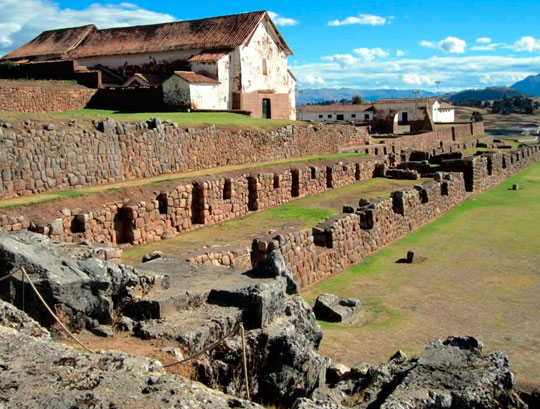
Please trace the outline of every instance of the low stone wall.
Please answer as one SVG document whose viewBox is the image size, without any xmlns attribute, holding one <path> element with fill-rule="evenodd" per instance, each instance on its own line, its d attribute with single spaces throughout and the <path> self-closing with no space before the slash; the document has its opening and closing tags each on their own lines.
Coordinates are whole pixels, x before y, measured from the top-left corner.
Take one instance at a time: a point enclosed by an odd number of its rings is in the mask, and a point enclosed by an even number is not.
<svg viewBox="0 0 540 409">
<path fill-rule="evenodd" d="M 289 201 L 360 181 L 372 178 L 378 165 L 385 163 L 386 158 L 358 157 L 340 161 L 323 161 L 287 166 L 265 167 L 263 171 L 239 172 L 203 177 L 190 181 L 152 186 L 153 190 L 137 200 L 126 199 L 103 202 L 98 208 L 87 209 L 62 207 L 62 202 L 58 203 L 57 210 L 44 215 L 38 204 L 28 208 L 17 208 L 7 214 L 0 215 L 0 226 L 8 231 L 26 229 L 47 235 L 53 239 L 70 243 L 85 239 L 94 242 L 110 242 L 117 245 L 129 244 L 140 245 L 154 242 L 202 227 L 243 216 L 251 212 L 270 208 Z M 39 220 L 24 216 L 27 209 L 39 214 Z"/>
<path fill-rule="evenodd" d="M 540 159 L 540 144 L 511 152 L 490 152 L 470 158 L 443 161 L 441 167 L 447 170 L 459 171 L 459 173 L 438 173 L 434 180 L 415 185 L 413 189 L 394 191 L 389 198 L 360 199 L 359 206 L 350 213 L 343 213 L 332 216 L 312 229 L 291 229 L 258 238 L 253 241 L 251 258 L 254 265 L 266 257 L 270 251 L 277 250 L 283 254 L 296 280 L 303 289 L 343 270 L 383 247 L 401 238 L 452 209 L 465 200 L 467 191 L 482 192 L 500 183 L 504 180 Z"/>
<path fill-rule="evenodd" d="M 211 168 L 219 166 L 269 161 L 294 157 L 338 153 L 343 146 L 365 144 L 369 138 L 367 128 L 344 125 L 289 125 L 273 131 L 261 132 L 247 129 L 231 130 L 212 126 L 201 129 L 182 129 L 175 123 L 163 123 L 159 120 L 139 123 L 119 123 L 110 120 L 98 123 L 93 127 L 79 125 L 71 121 L 64 126 L 46 127 L 38 124 L 24 125 L 20 130 L 8 124 L 0 124 L 0 199 L 64 189 L 119 182 L 146 177 L 158 176 L 169 173 Z"/>
<path fill-rule="evenodd" d="M 32 112 L 43 113 L 68 111 L 69 110 L 80 110 L 86 107 L 86 106 L 97 90 L 79 86 L 67 87 L 63 89 L 49 88 L 36 86 L 14 85 L 0 85 L 0 111 Z"/>
</svg>

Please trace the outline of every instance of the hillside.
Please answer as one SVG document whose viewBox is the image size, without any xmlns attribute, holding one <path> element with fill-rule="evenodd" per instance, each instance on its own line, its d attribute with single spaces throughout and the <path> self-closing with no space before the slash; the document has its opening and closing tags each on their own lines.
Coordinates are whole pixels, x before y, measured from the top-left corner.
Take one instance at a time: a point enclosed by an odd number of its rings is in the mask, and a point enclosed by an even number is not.
<svg viewBox="0 0 540 409">
<path fill-rule="evenodd" d="M 540 96 L 540 74 L 536 75 L 531 75 L 522 80 L 517 82 L 510 87 L 512 88 L 524 92 L 532 96 Z"/>
<path fill-rule="evenodd" d="M 524 92 L 514 89 L 510 87 L 488 87 L 484 89 L 471 89 L 462 91 L 448 97 L 448 102 L 458 102 L 470 100 L 479 100 L 483 101 L 501 99 L 505 96 L 509 97 L 522 96 L 527 96 Z"/>
<path fill-rule="evenodd" d="M 373 101 L 382 98 L 400 98 L 413 97 L 412 90 L 380 89 L 364 89 L 342 88 L 321 88 L 319 89 L 298 89 L 296 95 L 296 101 L 298 105 L 304 105 L 310 103 L 317 103 L 330 100 L 350 99 L 356 95 L 360 95 L 367 101 Z M 427 97 L 435 95 L 434 93 L 427 91 L 420 90 L 419 97 Z"/>
</svg>

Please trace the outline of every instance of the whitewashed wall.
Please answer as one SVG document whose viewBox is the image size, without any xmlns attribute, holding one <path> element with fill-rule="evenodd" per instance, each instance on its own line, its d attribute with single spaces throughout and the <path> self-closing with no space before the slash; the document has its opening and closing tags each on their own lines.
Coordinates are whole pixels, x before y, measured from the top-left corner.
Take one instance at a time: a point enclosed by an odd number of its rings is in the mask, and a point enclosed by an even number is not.
<svg viewBox="0 0 540 409">
<path fill-rule="evenodd" d="M 215 110 L 222 109 L 219 100 L 219 91 L 218 84 L 195 84 L 193 83 L 189 85 L 191 104 L 192 109 L 206 109 Z"/>
<path fill-rule="evenodd" d="M 303 112 L 299 110 L 297 112 L 297 120 L 318 122 L 325 121 L 336 121 L 338 114 L 344 115 L 343 121 L 362 121 L 367 120 L 369 121 L 373 119 L 373 111 L 345 112 L 329 110 L 324 110 L 324 106 L 321 106 L 321 110 L 316 112 Z M 369 119 L 365 119 L 365 115 L 367 115 Z M 329 119 L 329 115 L 331 116 Z"/>
<path fill-rule="evenodd" d="M 178 106 L 189 107 L 191 102 L 190 97 L 190 90 L 189 83 L 177 76 L 173 75 L 162 84 L 163 90 L 163 97 L 165 104 Z"/>
</svg>

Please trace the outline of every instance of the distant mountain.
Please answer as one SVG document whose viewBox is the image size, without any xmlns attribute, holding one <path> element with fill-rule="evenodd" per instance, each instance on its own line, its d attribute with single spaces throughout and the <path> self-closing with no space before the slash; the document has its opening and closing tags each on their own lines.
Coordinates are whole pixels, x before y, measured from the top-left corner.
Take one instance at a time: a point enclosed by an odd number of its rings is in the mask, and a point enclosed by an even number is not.
<svg viewBox="0 0 540 409">
<path fill-rule="evenodd" d="M 462 91 L 449 96 L 446 98 L 442 97 L 450 102 L 458 102 L 470 100 L 495 100 L 503 98 L 505 96 L 510 97 L 523 96 L 527 96 L 524 92 L 508 87 L 488 87 L 484 89 L 471 89 Z"/>
<path fill-rule="evenodd" d="M 382 98 L 401 98 L 414 97 L 413 90 L 379 89 L 369 89 L 335 88 L 322 88 L 320 89 L 299 89 L 296 93 L 296 101 L 297 105 L 304 105 L 310 103 L 318 103 L 330 100 L 350 99 L 357 95 L 361 95 L 365 101 L 373 101 Z M 427 97 L 434 96 L 434 93 L 427 91 L 420 90 L 418 97 Z"/>
<path fill-rule="evenodd" d="M 521 91 L 532 96 L 540 96 L 540 74 L 534 75 L 529 76 L 522 80 L 517 82 L 510 87 Z"/>
</svg>

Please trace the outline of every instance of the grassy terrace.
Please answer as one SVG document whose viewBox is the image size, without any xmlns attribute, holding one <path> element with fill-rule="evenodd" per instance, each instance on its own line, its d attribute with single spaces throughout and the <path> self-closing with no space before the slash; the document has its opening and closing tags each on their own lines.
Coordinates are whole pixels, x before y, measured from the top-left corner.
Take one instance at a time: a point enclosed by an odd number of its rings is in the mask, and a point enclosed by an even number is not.
<svg viewBox="0 0 540 409">
<path fill-rule="evenodd" d="M 287 227 L 299 227 L 304 228 L 311 227 L 333 214 L 340 212 L 344 204 L 357 204 L 360 198 L 365 197 L 388 196 L 391 191 L 412 186 L 412 185 L 423 181 L 410 181 L 375 178 L 341 188 L 333 189 L 323 193 L 304 198 L 267 210 L 251 214 L 242 218 L 207 227 L 185 234 L 180 235 L 172 239 L 130 249 L 124 251 L 123 263 L 132 264 L 139 264 L 143 255 L 155 250 L 160 250 L 167 254 L 179 254 L 209 245 L 215 245 L 232 244 L 250 246 L 253 239 L 266 233 L 270 230 L 278 230 Z"/>
<path fill-rule="evenodd" d="M 540 213 L 540 163 L 537 163 L 490 191 L 472 198 L 451 212 L 398 242 L 378 252 L 360 263 L 304 292 L 303 296 L 312 303 L 319 293 L 331 292 L 343 297 L 357 297 L 363 302 L 364 316 L 358 323 L 351 325 L 322 323 L 325 335 L 321 348 L 323 354 L 350 365 L 363 361 L 374 363 L 386 361 L 393 352 L 400 349 L 413 356 L 419 354 L 429 340 L 454 335 L 472 334 L 482 340 L 489 352 L 501 350 L 508 354 L 518 382 L 535 387 L 540 385 L 540 279 L 540 265 L 538 217 Z M 418 248 L 425 261 L 412 265 L 396 263 L 410 248 Z M 513 183 L 520 184 L 520 191 L 509 190 Z"/>
<path fill-rule="evenodd" d="M 277 161 L 226 166 L 187 172 L 167 174 L 149 178 L 140 179 L 113 184 L 103 185 L 49 192 L 45 193 L 9 199 L 0 200 L 0 209 L 5 208 L 9 208 L 53 201 L 65 198 L 85 196 L 89 194 L 129 188 L 133 187 L 185 179 L 211 174 L 217 174 L 229 171 L 288 164 L 311 162 L 330 159 L 344 159 L 352 157 L 365 156 L 365 154 L 351 152 L 298 158 L 290 158 Z"/>
<path fill-rule="evenodd" d="M 10 112 L 0 111 L 0 118 L 10 121 L 28 119 L 44 121 L 59 120 L 97 120 L 107 118 L 111 118 L 115 120 L 127 122 L 146 121 L 153 117 L 158 117 L 164 120 L 170 120 L 177 123 L 183 127 L 200 127 L 214 125 L 219 127 L 238 128 L 250 128 L 254 130 L 262 131 L 275 129 L 281 126 L 300 122 L 289 120 L 265 119 L 249 117 L 245 115 L 231 113 L 203 112 L 153 112 L 137 113 L 121 112 L 113 110 L 85 109 L 84 110 L 60 112 L 56 113 L 32 113 Z"/>
</svg>

